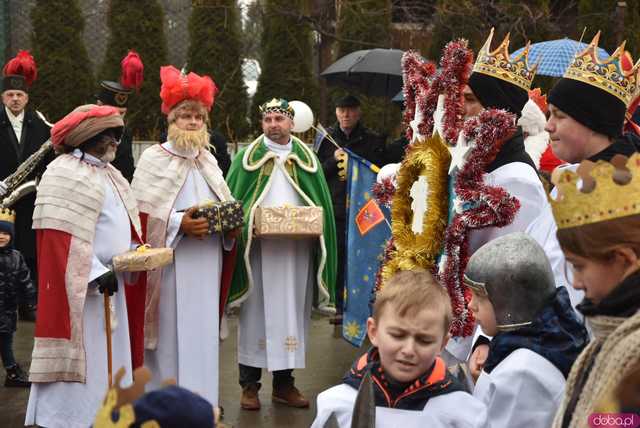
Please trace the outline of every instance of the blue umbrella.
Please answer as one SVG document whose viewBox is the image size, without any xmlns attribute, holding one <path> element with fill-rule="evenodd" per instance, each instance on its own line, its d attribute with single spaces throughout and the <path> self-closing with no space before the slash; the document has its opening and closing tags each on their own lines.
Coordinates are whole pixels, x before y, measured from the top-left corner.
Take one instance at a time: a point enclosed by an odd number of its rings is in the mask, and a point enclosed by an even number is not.
<svg viewBox="0 0 640 428">
<path fill-rule="evenodd" d="M 561 77 L 576 54 L 585 49 L 589 45 L 567 38 L 536 43 L 531 45 L 528 59 L 530 66 L 540 63 L 536 74 L 546 76 Z M 603 49 L 598 47 L 598 55 L 599 59 L 605 59 L 610 55 Z M 522 48 L 512 53 L 511 57 L 513 58 L 520 54 L 524 48 Z"/>
</svg>

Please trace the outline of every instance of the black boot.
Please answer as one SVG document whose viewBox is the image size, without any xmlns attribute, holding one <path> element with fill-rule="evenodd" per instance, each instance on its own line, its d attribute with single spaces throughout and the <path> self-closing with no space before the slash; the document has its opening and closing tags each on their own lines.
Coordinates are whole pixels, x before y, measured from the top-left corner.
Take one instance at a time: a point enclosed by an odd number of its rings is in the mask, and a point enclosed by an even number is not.
<svg viewBox="0 0 640 428">
<path fill-rule="evenodd" d="M 4 386 L 7 387 L 24 387 L 28 388 L 31 384 L 28 379 L 28 375 L 24 372 L 18 364 L 6 369 L 6 376 Z"/>
</svg>

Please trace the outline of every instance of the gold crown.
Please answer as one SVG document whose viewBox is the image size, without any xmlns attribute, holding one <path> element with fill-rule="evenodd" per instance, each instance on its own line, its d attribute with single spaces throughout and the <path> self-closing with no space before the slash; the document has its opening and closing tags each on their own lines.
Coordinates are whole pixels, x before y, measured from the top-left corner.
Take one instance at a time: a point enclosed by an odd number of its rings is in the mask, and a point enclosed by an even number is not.
<svg viewBox="0 0 640 428">
<path fill-rule="evenodd" d="M 604 221 L 632 215 L 640 214 L 640 154 L 636 153 L 629 158 L 622 155 L 617 155 L 612 158 L 611 164 L 600 160 L 597 164 L 587 160 L 581 163 L 576 172 L 566 169 L 562 170 L 556 169 L 551 178 L 558 191 L 558 197 L 549 199 L 551 204 L 558 229 L 575 227 Z"/>
<path fill-rule="evenodd" d="M 15 223 L 15 211 L 9 209 L 3 208 L 1 209 L 0 210 L 0 221 L 8 222 L 11 223 Z"/>
<path fill-rule="evenodd" d="M 494 28 L 492 28 L 488 38 L 478 54 L 476 62 L 473 68 L 473 72 L 484 74 L 509 82 L 528 91 L 535 76 L 538 65 L 529 68 L 528 57 L 530 46 L 529 41 L 522 52 L 512 59 L 508 51 L 510 34 L 507 34 L 501 44 L 493 51 L 491 51 L 491 44 L 494 33 Z"/>
<path fill-rule="evenodd" d="M 624 54 L 626 41 L 621 44 L 610 57 L 601 61 L 597 55 L 600 31 L 594 37 L 590 44 L 581 52 L 576 55 L 565 72 L 563 77 L 583 82 L 598 88 L 607 92 L 619 99 L 627 106 L 629 105 L 634 98 L 638 90 L 638 82 L 640 79 L 640 60 L 629 71 L 624 71 L 622 64 L 622 57 Z"/>
</svg>

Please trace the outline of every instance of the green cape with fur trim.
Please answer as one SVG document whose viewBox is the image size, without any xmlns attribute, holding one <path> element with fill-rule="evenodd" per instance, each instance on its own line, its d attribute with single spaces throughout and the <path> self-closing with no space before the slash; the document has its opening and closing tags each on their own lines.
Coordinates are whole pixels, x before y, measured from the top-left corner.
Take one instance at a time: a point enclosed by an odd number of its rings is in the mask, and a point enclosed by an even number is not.
<svg viewBox="0 0 640 428">
<path fill-rule="evenodd" d="M 316 272 L 315 279 L 318 290 L 318 299 L 314 304 L 320 308 L 333 307 L 335 287 L 337 258 L 335 221 L 329 189 L 320 164 L 315 154 L 299 139 L 292 137 L 292 150 L 287 157 L 285 168 L 289 180 L 306 204 L 310 206 L 322 206 L 324 216 L 323 235 L 318 239 L 314 248 L 314 268 Z M 269 150 L 263 142 L 263 136 L 261 136 L 237 154 L 232 164 L 227 177 L 228 186 L 235 198 L 243 202 L 245 224 L 242 235 L 238 240 L 238 257 L 228 300 L 229 306 L 237 306 L 247 298 L 253 287 L 253 280 L 247 272 L 251 272 L 249 255 L 253 238 L 249 233 L 253 230 L 254 214 L 257 203 L 271 179 L 277 155 Z"/>
</svg>

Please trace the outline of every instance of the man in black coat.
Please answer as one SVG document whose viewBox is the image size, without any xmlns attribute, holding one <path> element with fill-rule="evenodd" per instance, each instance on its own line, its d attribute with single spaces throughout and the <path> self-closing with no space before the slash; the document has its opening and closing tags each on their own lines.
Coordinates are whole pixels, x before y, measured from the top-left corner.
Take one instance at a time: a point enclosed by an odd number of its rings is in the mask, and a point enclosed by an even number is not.
<svg viewBox="0 0 640 428">
<path fill-rule="evenodd" d="M 100 89 L 96 97 L 96 103 L 99 105 L 107 105 L 116 107 L 124 118 L 128 108 L 129 96 L 132 90 L 123 86 L 119 83 L 105 80 L 100 82 Z M 132 146 L 133 138 L 131 130 L 125 125 L 117 150 L 115 159 L 110 164 L 116 167 L 129 182 L 132 180 L 134 171 L 134 160 L 132 152 Z"/>
<path fill-rule="evenodd" d="M 35 112 L 25 109 L 29 100 L 28 89 L 25 78 L 20 75 L 8 75 L 3 78 L 2 95 L 3 106 L 0 110 L 0 180 L 4 179 L 11 174 L 31 155 L 39 149 L 41 145 L 50 138 L 50 128 Z M 31 272 L 32 278 L 37 278 L 36 265 L 36 243 L 35 234 L 32 228 L 32 221 L 35 199 L 35 192 L 19 200 L 12 208 L 16 211 L 15 235 L 15 247 L 22 253 Z M 20 302 L 20 312 L 22 318 L 29 319 L 34 318 L 33 309 L 35 302 Z M 51 153 L 25 180 L 32 180 L 43 172 L 48 162 L 55 156 Z M 0 181 L 0 193 L 4 193 L 5 187 L 4 182 Z"/>
<path fill-rule="evenodd" d="M 331 194 L 335 214 L 338 252 L 338 269 L 336 283 L 336 306 L 337 312 L 336 323 L 341 322 L 345 282 L 344 273 L 344 265 L 346 249 L 346 178 L 346 153 L 341 149 L 346 148 L 380 167 L 387 163 L 384 138 L 367 129 L 360 121 L 361 116 L 360 101 L 355 96 L 349 95 L 338 100 L 336 104 L 336 115 L 338 122 L 328 129 L 329 133 L 341 148 L 337 147 L 325 137 L 318 146 L 318 156 L 321 162 Z"/>
</svg>

